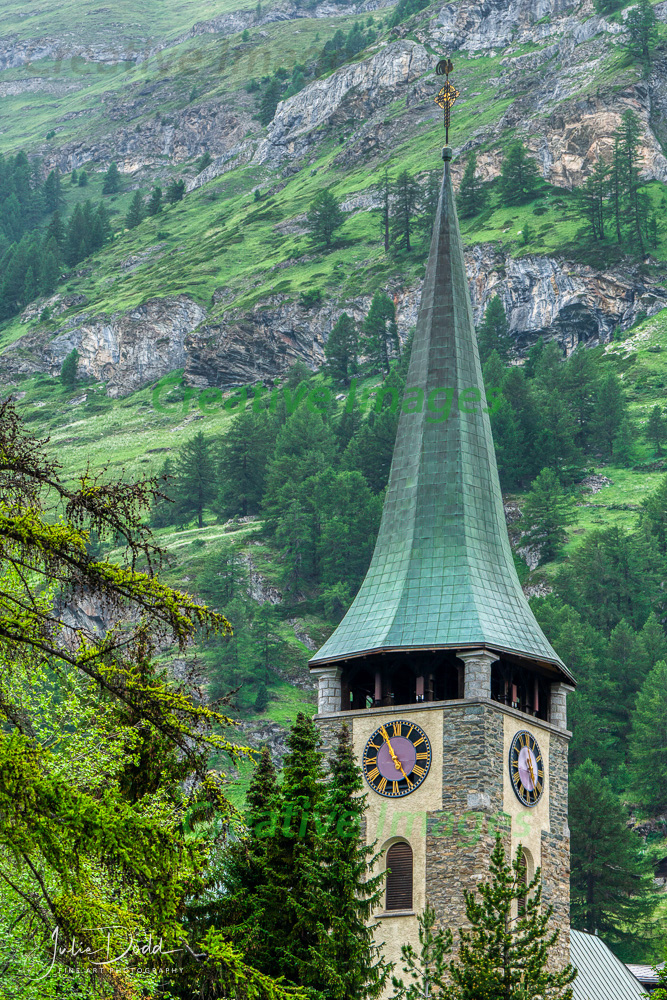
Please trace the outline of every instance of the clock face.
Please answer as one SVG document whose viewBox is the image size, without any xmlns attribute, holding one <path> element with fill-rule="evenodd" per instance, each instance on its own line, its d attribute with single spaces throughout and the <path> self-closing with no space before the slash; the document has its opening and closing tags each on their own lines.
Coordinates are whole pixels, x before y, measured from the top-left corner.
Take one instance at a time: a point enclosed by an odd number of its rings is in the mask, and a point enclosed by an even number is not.
<svg viewBox="0 0 667 1000">
<path fill-rule="evenodd" d="M 388 797 L 400 797 L 410 794 L 426 779 L 431 763 L 431 746 L 428 738 L 421 728 L 413 723 L 403 720 L 388 722 L 377 729 L 369 739 L 364 750 L 362 767 L 365 778 L 372 789 L 379 794 Z"/>
<path fill-rule="evenodd" d="M 518 731 L 514 738 L 509 752 L 509 765 L 512 784 L 515 793 L 523 805 L 530 807 L 535 806 L 540 799 L 544 789 L 544 761 L 538 744 L 534 737 L 527 731 Z"/>
</svg>

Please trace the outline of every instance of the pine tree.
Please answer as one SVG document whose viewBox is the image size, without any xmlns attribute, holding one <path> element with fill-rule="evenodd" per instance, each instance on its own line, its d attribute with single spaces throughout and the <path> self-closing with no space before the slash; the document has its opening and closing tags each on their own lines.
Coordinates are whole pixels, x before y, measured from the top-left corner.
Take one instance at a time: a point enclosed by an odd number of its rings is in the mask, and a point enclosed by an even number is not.
<svg viewBox="0 0 667 1000">
<path fill-rule="evenodd" d="M 390 220 L 391 216 L 390 207 L 390 200 L 392 185 L 389 176 L 388 168 L 385 166 L 379 191 L 381 199 L 381 232 L 383 239 L 385 253 L 389 254 L 390 246 Z"/>
<path fill-rule="evenodd" d="M 168 185 L 165 197 L 167 202 L 170 204 L 175 204 L 183 199 L 185 192 L 185 181 L 182 179 L 172 179 Z"/>
<path fill-rule="evenodd" d="M 511 864 L 507 863 L 501 835 L 498 831 L 490 860 L 489 881 L 478 883 L 477 890 L 464 890 L 467 924 L 467 929 L 459 931 L 460 946 L 457 958 L 449 965 L 456 1000 L 505 1000 L 512 997 L 523 998 L 549 997 L 555 1000 L 573 1000 L 571 985 L 577 975 L 571 964 L 557 972 L 549 971 L 549 950 L 557 943 L 559 931 L 549 931 L 553 908 L 542 905 L 542 886 L 540 869 L 526 887 L 520 845 Z M 515 916 L 519 900 L 524 901 L 523 912 Z"/>
<path fill-rule="evenodd" d="M 611 458 L 613 454 L 613 444 L 623 422 L 627 417 L 627 405 L 622 386 L 616 373 L 609 371 L 600 383 L 592 420 L 593 432 L 597 443 L 606 457 Z"/>
<path fill-rule="evenodd" d="M 22 297 L 22 304 L 26 305 L 36 297 L 37 293 L 37 284 L 32 265 L 29 265 L 25 275 Z"/>
<path fill-rule="evenodd" d="M 103 194 L 114 194 L 120 191 L 121 185 L 121 176 L 115 161 L 110 164 L 110 165 L 104 176 L 103 188 L 102 190 Z"/>
<path fill-rule="evenodd" d="M 509 333 L 509 325 L 502 301 L 498 295 L 494 295 L 486 307 L 482 321 L 477 331 L 477 336 L 481 363 L 485 364 L 492 352 L 496 351 L 498 355 L 506 365 L 509 361 L 509 354 L 512 343 L 512 339 Z"/>
<path fill-rule="evenodd" d="M 344 217 L 338 200 L 331 189 L 320 190 L 310 204 L 307 216 L 308 225 L 310 229 L 312 242 L 316 245 L 323 246 L 327 249 L 331 247 L 335 232 L 343 225 Z"/>
<path fill-rule="evenodd" d="M 478 214 L 484 206 L 485 200 L 485 193 L 481 182 L 477 175 L 477 154 L 473 151 L 469 156 L 461 182 L 458 198 L 459 211 L 461 218 L 469 218 Z"/>
<path fill-rule="evenodd" d="M 69 389 L 75 388 L 77 381 L 77 369 L 79 354 L 75 347 L 62 362 L 60 374 L 62 383 Z"/>
<path fill-rule="evenodd" d="M 650 65 L 653 51 L 658 36 L 656 15 L 650 0 L 639 0 L 638 5 L 630 9 L 625 23 L 628 33 L 627 49 L 630 55 L 643 61 L 646 68 Z"/>
<path fill-rule="evenodd" d="M 604 226 L 610 187 L 610 167 L 599 157 L 591 174 L 577 192 L 578 210 L 587 221 L 590 228 L 590 234 L 593 240 L 603 240 L 605 235 Z"/>
<path fill-rule="evenodd" d="M 377 291 L 374 296 L 368 313 L 364 321 L 363 330 L 362 351 L 368 358 L 372 365 L 380 368 L 385 374 L 389 374 L 391 360 L 396 357 L 400 357 L 400 345 L 395 316 L 395 306 L 393 301 L 385 292 Z"/>
<path fill-rule="evenodd" d="M 143 220 L 145 213 L 143 198 L 141 191 L 137 190 L 134 195 L 130 204 L 125 220 L 125 224 L 128 229 L 136 228 Z"/>
<path fill-rule="evenodd" d="M 86 171 L 82 169 L 80 172 L 78 180 L 78 187 L 84 187 L 88 186 L 88 175 Z"/>
<path fill-rule="evenodd" d="M 78 178 L 76 169 L 72 169 L 71 175 L 70 182 L 72 186 L 76 185 L 78 181 Z"/>
<path fill-rule="evenodd" d="M 265 710 L 269 703 L 269 697 L 266 684 L 262 681 L 259 686 L 254 704 L 254 711 L 260 713 Z"/>
<path fill-rule="evenodd" d="M 571 496 L 565 492 L 555 472 L 549 468 L 544 468 L 533 482 L 525 501 L 521 526 L 524 530 L 523 542 L 540 549 L 540 562 L 546 562 L 555 559 L 567 537 L 566 528 L 574 522 L 576 517 L 574 503 Z"/>
<path fill-rule="evenodd" d="M 150 216 L 154 216 L 158 214 L 162 211 L 162 189 L 157 184 L 152 190 L 150 198 L 147 207 L 147 214 Z"/>
<path fill-rule="evenodd" d="M 358 370 L 358 353 L 359 349 L 357 328 L 354 320 L 346 313 L 342 313 L 332 330 L 325 344 L 324 351 L 326 360 L 325 369 L 327 373 L 335 383 L 345 386 L 349 386 L 351 378 Z"/>
<path fill-rule="evenodd" d="M 454 999 L 449 983 L 449 963 L 446 957 L 451 950 L 453 936 L 451 931 L 436 927 L 437 916 L 434 910 L 428 903 L 423 913 L 418 916 L 418 938 L 420 947 L 418 953 L 410 942 L 401 946 L 402 972 L 413 981 L 406 986 L 403 978 L 392 974 L 392 984 L 394 988 L 393 1000 L 430 1000 L 434 997 L 440 1000 Z"/>
<path fill-rule="evenodd" d="M 267 462 L 275 441 L 275 434 L 266 412 L 255 413 L 249 409 L 241 412 L 233 421 L 221 444 L 220 483 L 219 505 L 226 516 L 258 514 L 264 493 Z"/>
<path fill-rule="evenodd" d="M 631 465 L 635 459 L 635 449 L 634 432 L 630 420 L 626 417 L 622 421 L 613 441 L 613 454 L 615 463 L 626 467 Z"/>
<path fill-rule="evenodd" d="M 393 203 L 391 217 L 391 233 L 394 246 L 398 249 L 403 249 L 408 252 L 412 250 L 411 237 L 414 226 L 413 218 L 415 214 L 420 192 L 419 186 L 407 170 L 403 170 L 398 176 L 393 187 Z"/>
<path fill-rule="evenodd" d="M 418 222 L 419 226 L 422 231 L 427 244 L 430 243 L 431 238 L 439 201 L 441 184 L 439 173 L 435 171 L 430 171 L 428 177 L 426 187 L 422 197 Z"/>
<path fill-rule="evenodd" d="M 382 895 L 384 874 L 374 875 L 373 869 L 380 857 L 361 841 L 362 822 L 366 806 L 366 795 L 358 795 L 363 789 L 363 781 L 355 757 L 349 729 L 344 724 L 337 734 L 336 748 L 330 763 L 330 774 L 321 814 L 326 818 L 328 833 L 324 838 L 315 876 L 320 882 L 319 934 L 315 950 L 317 960 L 329 971 L 327 993 L 338 1000 L 357 1000 L 361 997 L 371 1000 L 382 993 L 388 974 L 388 969 L 375 940 L 370 918 Z"/>
<path fill-rule="evenodd" d="M 658 455 L 662 455 L 662 446 L 667 439 L 667 420 L 661 407 L 657 404 L 650 412 L 649 419 L 646 426 L 645 435 L 648 442 L 654 445 Z"/>
<path fill-rule="evenodd" d="M 632 729 L 629 743 L 630 753 L 630 770 L 633 790 L 641 803 L 654 815 L 667 811 L 667 662 L 661 660 L 654 665 L 641 687 L 632 716 Z"/>
<path fill-rule="evenodd" d="M 510 205 L 516 205 L 530 200 L 534 195 L 538 182 L 538 171 L 536 161 L 527 155 L 527 151 L 520 141 L 513 141 L 508 148 L 501 167 L 500 187 L 504 203 Z"/>
<path fill-rule="evenodd" d="M 54 240 L 49 240 L 46 245 L 42 259 L 40 274 L 40 290 L 43 295 L 50 295 L 55 291 L 59 276 L 59 269 L 57 248 Z"/>
<path fill-rule="evenodd" d="M 217 477 L 211 442 L 201 431 L 180 447 L 174 469 L 175 477 L 175 492 L 179 511 L 184 515 L 197 515 L 199 529 L 204 526 L 203 518 L 204 510 L 214 502 L 217 494 Z"/>
<path fill-rule="evenodd" d="M 667 555 L 667 475 L 660 480 L 658 488 L 641 502 L 640 522 L 654 544 L 662 555 Z"/>
<path fill-rule="evenodd" d="M 66 240 L 66 229 L 59 211 L 55 211 L 50 219 L 45 236 L 45 240 L 53 239 L 60 251 L 64 248 Z"/>
<path fill-rule="evenodd" d="M 46 211 L 50 213 L 59 209 L 63 202 L 60 173 L 56 168 L 50 172 L 44 184 L 44 195 Z"/>
<path fill-rule="evenodd" d="M 646 220 L 645 204 L 640 197 L 639 190 L 640 182 L 639 155 L 641 128 L 637 115 L 629 109 L 623 113 L 618 133 L 620 141 L 620 155 L 622 159 L 622 178 L 626 218 L 630 221 L 632 240 L 642 256 L 644 252 L 644 232 L 646 228 Z M 647 3 L 652 12 L 652 7 L 647 0 L 641 1 Z"/>
<path fill-rule="evenodd" d="M 609 780 L 603 777 L 599 767 L 587 760 L 570 779 L 570 822 L 572 838 L 571 855 L 571 912 L 574 927 L 593 933 L 599 933 L 612 944 L 633 939 L 633 924 L 649 916 L 656 904 L 652 888 L 652 869 L 642 850 L 642 840 L 627 826 L 627 814 L 613 791 Z"/>
</svg>

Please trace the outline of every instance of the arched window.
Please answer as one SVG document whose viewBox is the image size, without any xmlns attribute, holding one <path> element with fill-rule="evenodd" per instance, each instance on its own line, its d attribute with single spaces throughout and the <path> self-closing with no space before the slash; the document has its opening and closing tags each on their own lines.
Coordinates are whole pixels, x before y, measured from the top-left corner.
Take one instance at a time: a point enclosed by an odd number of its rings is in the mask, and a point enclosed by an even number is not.
<svg viewBox="0 0 667 1000">
<path fill-rule="evenodd" d="M 392 845 L 388 850 L 386 856 L 386 867 L 388 871 L 386 882 L 386 910 L 411 910 L 413 903 L 413 854 L 410 845 L 405 842 L 399 842 Z"/>
</svg>

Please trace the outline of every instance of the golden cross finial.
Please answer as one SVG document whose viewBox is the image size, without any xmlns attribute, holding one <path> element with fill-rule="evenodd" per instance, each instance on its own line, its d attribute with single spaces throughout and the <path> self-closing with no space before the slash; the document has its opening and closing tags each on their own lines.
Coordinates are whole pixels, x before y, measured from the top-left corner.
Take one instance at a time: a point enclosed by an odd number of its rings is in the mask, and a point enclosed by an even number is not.
<svg viewBox="0 0 667 1000">
<path fill-rule="evenodd" d="M 448 57 L 439 61 L 436 67 L 436 74 L 440 76 L 446 75 L 446 82 L 437 95 L 434 100 L 443 110 L 444 116 L 444 124 L 446 135 L 446 143 L 448 146 L 448 134 L 451 117 L 451 110 L 456 100 L 459 96 L 459 91 L 449 81 L 449 75 L 453 70 L 453 64 Z"/>
</svg>

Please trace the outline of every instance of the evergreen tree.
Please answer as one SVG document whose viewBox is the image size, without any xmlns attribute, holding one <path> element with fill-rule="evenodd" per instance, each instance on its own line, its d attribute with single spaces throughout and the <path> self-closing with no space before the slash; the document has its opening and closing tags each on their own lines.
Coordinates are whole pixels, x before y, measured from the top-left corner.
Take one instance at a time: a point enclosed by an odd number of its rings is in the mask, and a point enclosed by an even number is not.
<svg viewBox="0 0 667 1000">
<path fill-rule="evenodd" d="M 658 455 L 662 455 L 662 446 L 667 439 L 667 420 L 660 405 L 656 405 L 651 411 L 649 417 L 646 427 L 645 434 L 646 440 L 654 446 Z"/>
<path fill-rule="evenodd" d="M 364 785 L 356 760 L 348 727 L 344 724 L 337 733 L 335 750 L 330 763 L 330 774 L 322 810 L 331 834 L 324 839 L 315 877 L 319 876 L 321 905 L 319 911 L 320 923 L 316 954 L 325 969 L 331 970 L 326 992 L 337 1000 L 357 1000 L 361 997 L 371 1000 L 382 993 L 389 971 L 374 938 L 370 918 L 382 895 L 384 874 L 374 875 L 373 869 L 379 859 L 373 848 L 365 845 L 361 839 L 363 817 L 366 807 L 366 795 L 361 795 Z"/>
<path fill-rule="evenodd" d="M 267 463 L 275 441 L 275 431 L 266 412 L 255 413 L 250 409 L 242 411 L 233 421 L 221 444 L 220 482 L 219 505 L 226 516 L 245 516 L 259 513 L 264 493 Z"/>
<path fill-rule="evenodd" d="M 182 179 L 172 179 L 168 185 L 165 197 L 167 202 L 170 204 L 175 204 L 183 199 L 185 192 L 185 181 Z"/>
<path fill-rule="evenodd" d="M 142 222 L 145 215 L 145 208 L 141 191 L 137 190 L 134 195 L 130 204 L 125 220 L 126 227 L 129 229 L 135 228 Z"/>
<path fill-rule="evenodd" d="M 363 324 L 362 352 L 367 356 L 371 365 L 380 368 L 385 374 L 389 373 L 392 358 L 400 357 L 400 345 L 395 316 L 395 306 L 393 301 L 385 292 L 377 291 L 374 296 L 368 313 Z"/>
<path fill-rule="evenodd" d="M 63 200 L 61 185 L 61 180 L 59 171 L 57 169 L 50 172 L 44 184 L 44 195 L 46 211 L 50 213 L 55 211 L 61 207 Z"/>
<path fill-rule="evenodd" d="M 222 612 L 228 603 L 237 597 L 247 583 L 247 575 L 238 545 L 229 544 L 204 559 L 202 571 L 197 578 L 197 591 L 209 605 Z"/>
<path fill-rule="evenodd" d="M 119 192 L 121 188 L 121 176 L 115 161 L 110 164 L 110 165 L 104 176 L 103 186 L 102 190 L 103 194 L 114 194 Z"/>
<path fill-rule="evenodd" d="M 269 698 L 267 688 L 265 683 L 261 682 L 258 688 L 256 699 L 254 705 L 255 712 L 260 713 L 265 710 L 269 703 Z"/>
<path fill-rule="evenodd" d="M 632 425 L 629 419 L 626 416 L 622 421 L 613 441 L 613 454 L 615 463 L 626 467 L 631 465 L 635 459 L 635 452 L 634 433 Z"/>
<path fill-rule="evenodd" d="M 390 221 L 391 217 L 390 204 L 390 200 L 392 185 L 389 176 L 388 168 L 385 166 L 379 190 L 381 201 L 381 213 L 380 217 L 381 225 L 381 233 L 383 240 L 385 253 L 388 254 L 390 249 Z"/>
<path fill-rule="evenodd" d="M 197 174 L 201 173 L 204 170 L 211 164 L 212 160 L 210 152 L 207 149 L 198 159 L 195 164 L 195 170 Z"/>
<path fill-rule="evenodd" d="M 55 211 L 52 216 L 47 227 L 45 237 L 46 241 L 53 239 L 60 251 L 64 248 L 66 241 L 66 229 L 59 211 Z"/>
<path fill-rule="evenodd" d="M 349 386 L 351 378 L 358 371 L 358 335 L 355 321 L 346 313 L 342 313 L 332 330 L 325 344 L 324 351 L 326 360 L 325 369 L 327 373 L 335 383 L 345 386 Z"/>
<path fill-rule="evenodd" d="M 410 241 L 414 226 L 413 218 L 415 214 L 420 192 L 419 186 L 407 170 L 402 170 L 394 183 L 391 219 L 391 233 L 394 246 L 398 249 L 403 249 L 408 252 L 413 248 Z"/>
<path fill-rule="evenodd" d="M 260 122 L 263 126 L 267 126 L 272 120 L 282 96 L 283 85 L 280 79 L 276 75 L 272 76 L 263 90 L 260 101 L 258 117 Z"/>
<path fill-rule="evenodd" d="M 610 169 L 601 158 L 598 158 L 591 174 L 577 191 L 577 206 L 580 213 L 588 222 L 590 234 L 593 240 L 602 240 L 605 236 L 604 226 L 610 187 Z"/>
<path fill-rule="evenodd" d="M 617 375 L 610 371 L 604 376 L 599 385 L 596 402 L 592 419 L 592 427 L 595 440 L 605 457 L 611 458 L 613 454 L 613 444 L 623 422 L 627 417 L 627 405 L 621 383 Z"/>
<path fill-rule="evenodd" d="M 174 468 L 175 478 L 175 492 L 180 515 L 197 515 L 199 529 L 204 526 L 203 519 L 204 510 L 214 502 L 217 494 L 217 477 L 211 442 L 199 431 L 195 436 L 180 447 Z"/>
<path fill-rule="evenodd" d="M 340 228 L 345 220 L 338 200 L 331 189 L 320 190 L 310 204 L 307 216 L 308 225 L 310 229 L 312 242 L 316 245 L 323 246 L 327 249 L 331 247 L 336 230 Z"/>
<path fill-rule="evenodd" d="M 538 182 L 538 171 L 536 161 L 527 155 L 527 151 L 520 141 L 513 141 L 508 148 L 501 167 L 500 187 L 504 203 L 510 205 L 517 205 L 530 200 L 534 195 Z"/>
<path fill-rule="evenodd" d="M 441 183 L 439 173 L 435 171 L 430 171 L 428 177 L 425 190 L 421 201 L 420 212 L 418 223 L 427 242 L 430 243 L 439 201 Z"/>
<path fill-rule="evenodd" d="M 564 491 L 556 474 L 551 468 L 544 468 L 533 482 L 525 501 L 521 526 L 524 528 L 523 542 L 540 549 L 540 562 L 546 562 L 556 558 L 567 537 L 566 528 L 575 521 L 576 516 L 572 497 Z"/>
<path fill-rule="evenodd" d="M 76 185 L 78 181 L 78 178 L 76 169 L 72 169 L 71 175 L 70 182 L 72 186 Z"/>
<path fill-rule="evenodd" d="M 477 331 L 478 344 L 481 361 L 484 365 L 494 350 L 506 365 L 509 361 L 509 352 L 512 344 L 507 317 L 502 301 L 498 295 L 494 295 L 486 307 L 482 321 Z"/>
<path fill-rule="evenodd" d="M 667 555 L 667 476 L 663 476 L 657 489 L 641 503 L 640 523 L 647 533 L 658 550 L 663 556 Z"/>
<path fill-rule="evenodd" d="M 25 275 L 22 297 L 22 302 L 25 306 L 37 296 L 37 284 L 32 265 L 29 265 Z"/>
<path fill-rule="evenodd" d="M 154 216 L 158 214 L 162 211 L 162 190 L 160 186 L 156 185 L 151 192 L 147 207 L 147 214 L 150 216 Z"/>
<path fill-rule="evenodd" d="M 483 186 L 477 175 L 477 154 L 473 151 L 469 156 L 461 181 L 458 198 L 459 213 L 462 218 L 469 218 L 478 214 L 482 209 L 486 200 Z"/>
<path fill-rule="evenodd" d="M 403 978 L 392 975 L 393 995 L 394 1000 L 430 1000 L 434 997 L 443 999 L 453 997 L 449 982 L 449 963 L 446 957 L 452 948 L 452 931 L 437 928 L 437 916 L 435 911 L 428 903 L 423 913 L 418 916 L 418 938 L 420 947 L 418 953 L 410 942 L 401 946 L 402 972 L 413 981 L 406 986 Z"/>
<path fill-rule="evenodd" d="M 650 0 L 639 0 L 638 5 L 630 9 L 625 23 L 628 34 L 627 50 L 631 57 L 640 59 L 647 68 L 650 64 L 654 47 L 658 36 L 656 15 Z"/>
<path fill-rule="evenodd" d="M 43 295 L 50 295 L 55 291 L 59 276 L 59 258 L 55 241 L 49 240 L 46 245 L 41 263 L 40 280 L 40 290 Z"/>
<path fill-rule="evenodd" d="M 639 155 L 641 131 L 640 121 L 634 112 L 629 109 L 623 113 L 618 133 L 620 144 L 620 150 L 625 216 L 630 225 L 630 232 L 633 243 L 642 255 L 644 254 L 644 239 L 647 220 L 645 206 L 639 192 L 640 182 Z M 641 0 L 647 4 L 652 12 L 652 7 L 648 0 Z"/>
<path fill-rule="evenodd" d="M 632 729 L 629 743 L 630 753 L 630 771 L 633 790 L 642 805 L 654 815 L 667 811 L 667 663 L 662 660 L 655 663 L 641 687 L 632 716 Z"/>
<path fill-rule="evenodd" d="M 460 929 L 460 947 L 457 957 L 450 965 L 456 1000 L 507 1000 L 512 997 L 536 998 L 549 996 L 555 1000 L 573 1000 L 571 985 L 577 975 L 571 964 L 557 973 L 549 970 L 549 951 L 558 941 L 559 931 L 549 931 L 553 908 L 542 904 L 542 882 L 539 868 L 526 887 L 520 845 L 512 864 L 507 864 L 501 835 L 498 831 L 490 860 L 489 881 L 478 883 L 477 891 L 464 889 L 467 929 Z M 523 911 L 514 916 L 519 900 L 524 901 Z"/>
<path fill-rule="evenodd" d="M 69 389 L 73 389 L 76 385 L 77 381 L 77 369 L 79 354 L 75 347 L 66 357 L 62 362 L 60 374 L 62 383 Z"/>
<path fill-rule="evenodd" d="M 78 182 L 78 187 L 84 187 L 88 186 L 88 175 L 86 171 L 82 169 L 79 175 Z"/>
<path fill-rule="evenodd" d="M 591 933 L 599 933 L 612 944 L 633 939 L 635 923 L 649 916 L 655 905 L 650 864 L 643 854 L 641 839 L 627 826 L 627 814 L 598 766 L 587 760 L 570 779 L 570 822 L 572 838 L 571 855 L 571 910 L 573 926 Z"/>
</svg>

